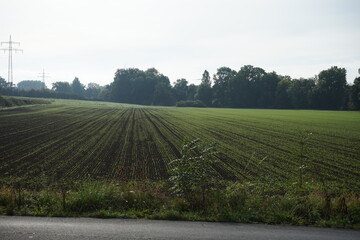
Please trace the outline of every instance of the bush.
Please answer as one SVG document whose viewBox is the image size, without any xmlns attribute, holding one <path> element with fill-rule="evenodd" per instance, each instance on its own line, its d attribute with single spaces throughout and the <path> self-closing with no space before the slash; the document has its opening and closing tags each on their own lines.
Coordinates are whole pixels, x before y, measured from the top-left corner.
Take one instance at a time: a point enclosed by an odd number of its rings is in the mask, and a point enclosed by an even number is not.
<svg viewBox="0 0 360 240">
<path fill-rule="evenodd" d="M 196 107 L 203 108 L 207 106 L 201 101 L 199 100 L 191 101 L 193 100 L 188 100 L 186 101 L 180 101 L 176 103 L 176 106 L 179 107 Z"/>
<path fill-rule="evenodd" d="M 171 190 L 178 196 L 184 197 L 191 202 L 192 206 L 198 209 L 205 208 L 205 194 L 215 182 L 216 173 L 212 166 L 217 160 L 214 144 L 205 145 L 203 146 L 199 144 L 200 139 L 196 139 L 191 141 L 185 140 L 181 151 L 182 157 L 171 162 L 170 163 L 170 168 L 169 172 L 170 176 L 169 180 L 172 185 Z"/>
</svg>

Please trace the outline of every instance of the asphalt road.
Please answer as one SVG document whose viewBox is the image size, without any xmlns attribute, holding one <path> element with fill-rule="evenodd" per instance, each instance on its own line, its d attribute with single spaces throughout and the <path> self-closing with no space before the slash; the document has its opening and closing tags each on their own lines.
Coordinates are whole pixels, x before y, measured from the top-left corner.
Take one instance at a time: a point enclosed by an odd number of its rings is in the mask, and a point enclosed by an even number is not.
<svg viewBox="0 0 360 240">
<path fill-rule="evenodd" d="M 16 217 L 0 216 L 0 239 L 4 240 L 13 239 L 73 239 L 181 239 L 234 239 L 241 240 L 245 239 L 258 240 L 284 239 L 289 240 L 333 240 L 337 239 L 352 240 L 360 240 L 360 231 L 356 230 L 333 229 L 306 227 L 282 226 L 278 226 L 251 224 L 219 223 L 195 222 L 173 221 L 141 220 L 117 219 L 64 218 L 22 217 Z"/>
</svg>

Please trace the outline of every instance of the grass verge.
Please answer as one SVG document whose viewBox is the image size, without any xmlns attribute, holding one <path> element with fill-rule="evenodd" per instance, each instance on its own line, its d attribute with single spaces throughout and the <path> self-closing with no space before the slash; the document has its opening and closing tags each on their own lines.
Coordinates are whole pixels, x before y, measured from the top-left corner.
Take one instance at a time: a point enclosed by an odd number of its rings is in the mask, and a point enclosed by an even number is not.
<svg viewBox="0 0 360 240">
<path fill-rule="evenodd" d="M 327 227 L 354 228 L 360 228 L 360 203 L 359 194 L 354 192 L 350 189 L 334 184 L 328 184 L 326 188 L 316 183 L 305 183 L 302 189 L 297 188 L 293 185 L 270 181 L 264 182 L 232 182 L 226 181 L 219 183 L 216 189 L 211 189 L 206 192 L 205 199 L 201 191 L 186 197 L 179 197 L 172 195 L 167 182 L 112 182 L 88 180 L 70 184 L 61 183 L 44 186 L 37 186 L 31 189 L 26 189 L 21 183 L 1 184 L 0 189 L 0 215 L 20 215 L 45 216 L 116 218 L 138 218 L 201 221 L 211 221 L 300 225 L 307 225 Z"/>
</svg>

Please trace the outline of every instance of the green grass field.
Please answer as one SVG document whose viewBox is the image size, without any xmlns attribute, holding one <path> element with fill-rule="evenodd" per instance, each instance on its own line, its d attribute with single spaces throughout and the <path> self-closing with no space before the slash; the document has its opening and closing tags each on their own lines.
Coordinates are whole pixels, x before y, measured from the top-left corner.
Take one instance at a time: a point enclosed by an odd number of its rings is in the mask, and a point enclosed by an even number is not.
<svg viewBox="0 0 360 240">
<path fill-rule="evenodd" d="M 279 179 L 296 179 L 301 165 L 298 152 L 301 148 L 301 137 L 309 135 L 304 154 L 305 172 L 315 169 L 315 174 L 326 178 L 359 186 L 360 181 L 360 112 L 321 111 L 307 110 L 269 110 L 154 107 L 98 102 L 55 100 L 52 104 L 13 108 L 0 109 L 0 173 L 2 178 L 11 177 L 19 177 L 29 179 L 45 174 L 52 178 L 81 179 L 88 176 L 95 178 L 120 180 L 167 179 L 168 162 L 180 156 L 180 150 L 184 137 L 199 138 L 205 143 L 216 142 L 220 160 L 215 167 L 220 176 L 226 179 L 251 180 L 268 177 Z"/>
</svg>

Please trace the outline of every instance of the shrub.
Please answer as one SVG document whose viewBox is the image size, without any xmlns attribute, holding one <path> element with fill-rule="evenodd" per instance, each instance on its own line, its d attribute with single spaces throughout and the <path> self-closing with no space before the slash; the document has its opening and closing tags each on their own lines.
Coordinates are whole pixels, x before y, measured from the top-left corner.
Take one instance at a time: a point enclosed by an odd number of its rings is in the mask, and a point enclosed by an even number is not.
<svg viewBox="0 0 360 240">
<path fill-rule="evenodd" d="M 191 141 L 185 140 L 184 144 L 181 151 L 182 157 L 171 162 L 170 163 L 170 170 L 169 172 L 170 176 L 169 180 L 172 185 L 171 189 L 177 196 L 183 196 L 188 199 L 191 199 L 193 202 L 197 200 L 195 193 L 200 190 L 202 194 L 202 204 L 205 200 L 205 192 L 214 181 L 216 174 L 212 166 L 216 161 L 216 153 L 214 149 L 215 144 L 211 144 L 203 146 L 199 144 L 200 139 L 196 139 Z"/>
<path fill-rule="evenodd" d="M 187 100 L 185 101 L 180 101 L 176 103 L 176 106 L 179 107 L 196 107 L 203 108 L 207 106 L 201 101 L 199 100 Z"/>
</svg>

